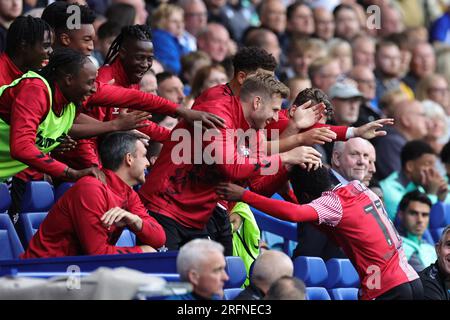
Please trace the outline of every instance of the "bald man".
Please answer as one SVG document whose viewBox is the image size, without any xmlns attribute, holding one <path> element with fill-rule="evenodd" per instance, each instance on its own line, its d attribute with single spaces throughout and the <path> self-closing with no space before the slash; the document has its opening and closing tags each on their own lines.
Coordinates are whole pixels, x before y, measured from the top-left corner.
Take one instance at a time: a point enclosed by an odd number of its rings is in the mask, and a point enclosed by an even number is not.
<svg viewBox="0 0 450 320">
<path fill-rule="evenodd" d="M 198 34 L 197 41 L 198 49 L 203 51 L 207 53 L 211 58 L 214 62 L 219 63 L 223 61 L 227 56 L 230 44 L 230 37 L 229 33 L 225 27 L 220 24 L 216 23 L 209 23 L 205 29 Z"/>
<path fill-rule="evenodd" d="M 260 300 L 264 298 L 269 290 L 272 284 L 279 279 L 284 276 L 292 277 L 294 268 L 292 261 L 286 254 L 280 251 L 273 250 L 269 250 L 264 252 L 255 260 L 252 274 L 250 280 L 250 285 L 239 294 L 235 300 Z"/>
<path fill-rule="evenodd" d="M 315 36 L 327 42 L 329 40 L 333 38 L 335 30 L 335 24 L 334 17 L 331 11 L 326 8 L 322 7 L 318 7 L 313 10 L 313 14 L 315 26 Z"/>
<path fill-rule="evenodd" d="M 428 131 L 427 126 L 427 121 L 423 107 L 420 101 L 414 100 L 401 100 L 393 106 L 394 125 L 386 130 L 388 133 L 386 136 L 375 139 L 374 142 L 378 157 L 377 164 L 377 178 L 380 180 L 385 178 L 393 172 L 401 170 L 400 152 L 403 147 L 408 141 L 424 139 Z"/>
</svg>

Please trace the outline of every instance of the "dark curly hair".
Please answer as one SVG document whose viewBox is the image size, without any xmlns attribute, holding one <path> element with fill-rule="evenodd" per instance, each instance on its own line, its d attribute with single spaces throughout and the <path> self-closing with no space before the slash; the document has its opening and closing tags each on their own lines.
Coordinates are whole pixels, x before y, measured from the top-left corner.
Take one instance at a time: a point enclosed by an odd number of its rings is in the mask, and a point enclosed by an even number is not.
<svg viewBox="0 0 450 320">
<path fill-rule="evenodd" d="M 300 106 L 310 100 L 312 101 L 312 105 L 314 105 L 320 103 L 324 103 L 324 104 L 326 108 L 328 118 L 330 118 L 333 114 L 333 108 L 331 103 L 326 94 L 321 90 L 317 88 L 307 88 L 303 90 L 297 95 L 297 96 L 294 101 L 293 104 L 297 106 Z"/>
<path fill-rule="evenodd" d="M 255 71 L 260 68 L 269 71 L 273 72 L 276 68 L 277 64 L 275 58 L 265 50 L 261 48 L 255 47 L 242 47 L 236 54 L 233 59 L 234 72 L 236 75 L 239 71 L 250 72 Z"/>
<path fill-rule="evenodd" d="M 305 204 L 310 202 L 320 197 L 322 192 L 330 190 L 332 188 L 332 184 L 330 179 L 329 170 L 325 165 L 316 170 L 312 170 L 308 172 L 307 170 L 297 165 L 292 168 L 290 175 L 290 181 L 292 185 L 295 195 L 300 204 Z"/>
</svg>

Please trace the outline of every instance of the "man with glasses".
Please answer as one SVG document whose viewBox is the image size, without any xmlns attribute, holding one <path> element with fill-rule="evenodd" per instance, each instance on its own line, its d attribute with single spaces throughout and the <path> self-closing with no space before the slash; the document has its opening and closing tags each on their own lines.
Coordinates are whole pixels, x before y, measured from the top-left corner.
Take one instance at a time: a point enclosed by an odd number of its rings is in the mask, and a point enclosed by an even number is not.
<svg viewBox="0 0 450 320">
<path fill-rule="evenodd" d="M 341 74 L 341 69 L 338 60 L 333 58 L 327 57 L 317 59 L 309 66 L 308 70 L 308 74 L 311 81 L 313 87 L 317 88 L 328 94 L 331 87 L 336 83 L 338 79 Z"/>
<path fill-rule="evenodd" d="M 206 28 L 207 22 L 207 11 L 205 3 L 201 0 L 181 0 L 177 3 L 184 11 L 185 30 L 180 40 L 181 44 L 186 47 L 195 51 L 197 50 L 197 37 L 200 32 Z"/>
</svg>

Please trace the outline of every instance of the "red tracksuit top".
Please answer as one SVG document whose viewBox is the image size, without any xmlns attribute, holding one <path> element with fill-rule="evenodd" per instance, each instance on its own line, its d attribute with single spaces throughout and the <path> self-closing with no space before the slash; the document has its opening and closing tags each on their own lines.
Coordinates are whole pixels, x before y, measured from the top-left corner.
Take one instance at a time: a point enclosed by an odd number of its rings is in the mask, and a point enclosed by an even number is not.
<svg viewBox="0 0 450 320">
<path fill-rule="evenodd" d="M 260 175 L 263 168 L 273 165 L 283 170 L 279 155 L 265 156 L 264 151 L 256 146 L 259 142 L 254 145 L 250 157 L 247 157 L 237 150 L 235 145 L 229 144 L 217 150 L 216 157 L 223 160 L 219 153 L 226 154 L 233 163 L 219 164 L 207 164 L 202 160 L 201 164 L 175 164 L 172 152 L 178 155 L 179 141 L 189 140 L 193 149 L 196 140 L 200 147 L 199 152 L 206 152 L 210 146 L 208 142 L 202 141 L 200 137 L 194 136 L 194 128 L 186 125 L 185 121 L 181 121 L 174 129 L 171 134 L 171 140 L 165 142 L 158 159 L 146 179 L 145 184 L 138 191 L 147 209 L 164 215 L 187 227 L 203 230 L 219 199 L 215 192 L 215 188 L 220 181 L 244 181 L 254 176 Z M 219 129 L 220 137 L 213 142 L 219 146 L 221 141 L 232 140 L 230 130 L 235 129 L 241 129 L 245 131 L 249 129 L 249 125 L 244 117 L 242 107 L 237 98 L 225 96 L 221 99 L 195 106 L 193 109 L 214 113 L 225 120 L 227 129 Z M 184 130 L 190 133 L 190 140 L 174 136 Z M 192 160 L 195 153 L 191 151 L 187 157 Z M 258 131 L 258 138 L 261 138 L 261 131 Z"/>
<path fill-rule="evenodd" d="M 82 169 L 94 166 L 100 166 L 100 161 L 98 155 L 97 137 L 89 139 L 83 139 L 77 140 L 77 148 L 58 157 L 58 158 L 72 167 L 78 169 Z M 139 84 L 131 84 L 126 74 L 123 65 L 118 57 L 112 64 L 100 67 L 98 71 L 97 80 L 103 83 L 108 83 L 112 80 L 114 80 L 113 86 L 137 90 L 139 90 Z M 91 107 L 82 111 L 86 114 L 100 121 L 109 121 L 117 118 L 119 107 L 127 107 L 118 105 L 115 107 Z M 149 120 L 145 122 L 149 125 L 138 130 L 150 137 L 152 140 L 160 142 L 164 141 L 170 137 L 170 130 L 159 126 L 155 123 Z"/>
<path fill-rule="evenodd" d="M 354 265 L 359 275 L 361 283 L 360 296 L 361 300 L 369 300 L 377 297 L 397 286 L 417 279 L 418 275 L 408 263 L 402 245 L 401 239 L 387 215 L 381 200 L 369 189 L 359 182 L 355 180 L 344 186 L 338 186 L 334 190 L 323 193 L 321 197 L 305 205 L 297 205 L 286 202 L 263 197 L 250 191 L 245 191 L 242 200 L 255 208 L 281 219 L 296 222 L 318 222 L 319 228 L 323 231 L 341 247 Z"/>
<path fill-rule="evenodd" d="M 18 160 L 37 170 L 55 177 L 61 176 L 67 166 L 47 155 L 42 154 L 35 145 L 37 128 L 49 111 L 49 103 L 48 89 L 41 79 L 25 79 L 18 85 L 5 91 L 0 98 L 0 118 L 11 126 L 10 132 L 11 154 Z M 106 84 L 96 81 L 97 91 L 84 102 L 84 106 L 107 106 L 126 105 L 131 108 L 152 112 L 174 115 L 177 105 L 163 98 L 136 90 L 130 90 Z M 58 115 L 68 102 L 55 84 L 53 104 L 53 111 Z"/>
<path fill-rule="evenodd" d="M 60 198 L 50 211 L 31 241 L 26 251 L 22 254 L 20 258 L 37 258 L 84 255 L 95 255 L 129 253 L 142 253 L 140 246 L 128 247 L 120 247 L 114 246 L 124 229 L 112 225 L 109 230 L 103 225 L 100 219 L 110 208 L 119 207 L 139 216 L 143 222 L 142 230 L 136 233 L 137 238 L 144 244 L 157 248 L 162 246 L 166 241 L 165 233 L 161 225 L 148 215 L 136 192 L 118 176 L 113 171 L 102 169 L 106 176 L 107 183 L 105 185 L 94 177 L 86 176 L 81 179 Z"/>
</svg>

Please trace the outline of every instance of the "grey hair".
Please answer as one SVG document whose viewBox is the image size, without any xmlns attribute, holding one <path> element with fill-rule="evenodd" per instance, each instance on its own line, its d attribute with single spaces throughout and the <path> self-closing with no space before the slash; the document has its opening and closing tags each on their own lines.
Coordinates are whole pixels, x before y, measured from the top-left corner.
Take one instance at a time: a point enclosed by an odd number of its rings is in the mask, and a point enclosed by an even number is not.
<svg viewBox="0 0 450 320">
<path fill-rule="evenodd" d="M 212 252 L 217 252 L 224 253 L 224 247 L 219 243 L 211 240 L 205 239 L 196 239 L 189 242 L 182 246 L 178 254 L 176 262 L 177 271 L 180 275 L 180 279 L 183 281 L 189 281 L 188 273 L 192 270 L 197 270 L 200 268 L 201 264 L 208 260 L 208 256 L 207 253 Z"/>
<path fill-rule="evenodd" d="M 444 229 L 440 237 L 438 244 L 439 245 L 443 244 L 445 238 L 447 233 L 450 232 L 450 225 L 447 225 Z"/>
</svg>

